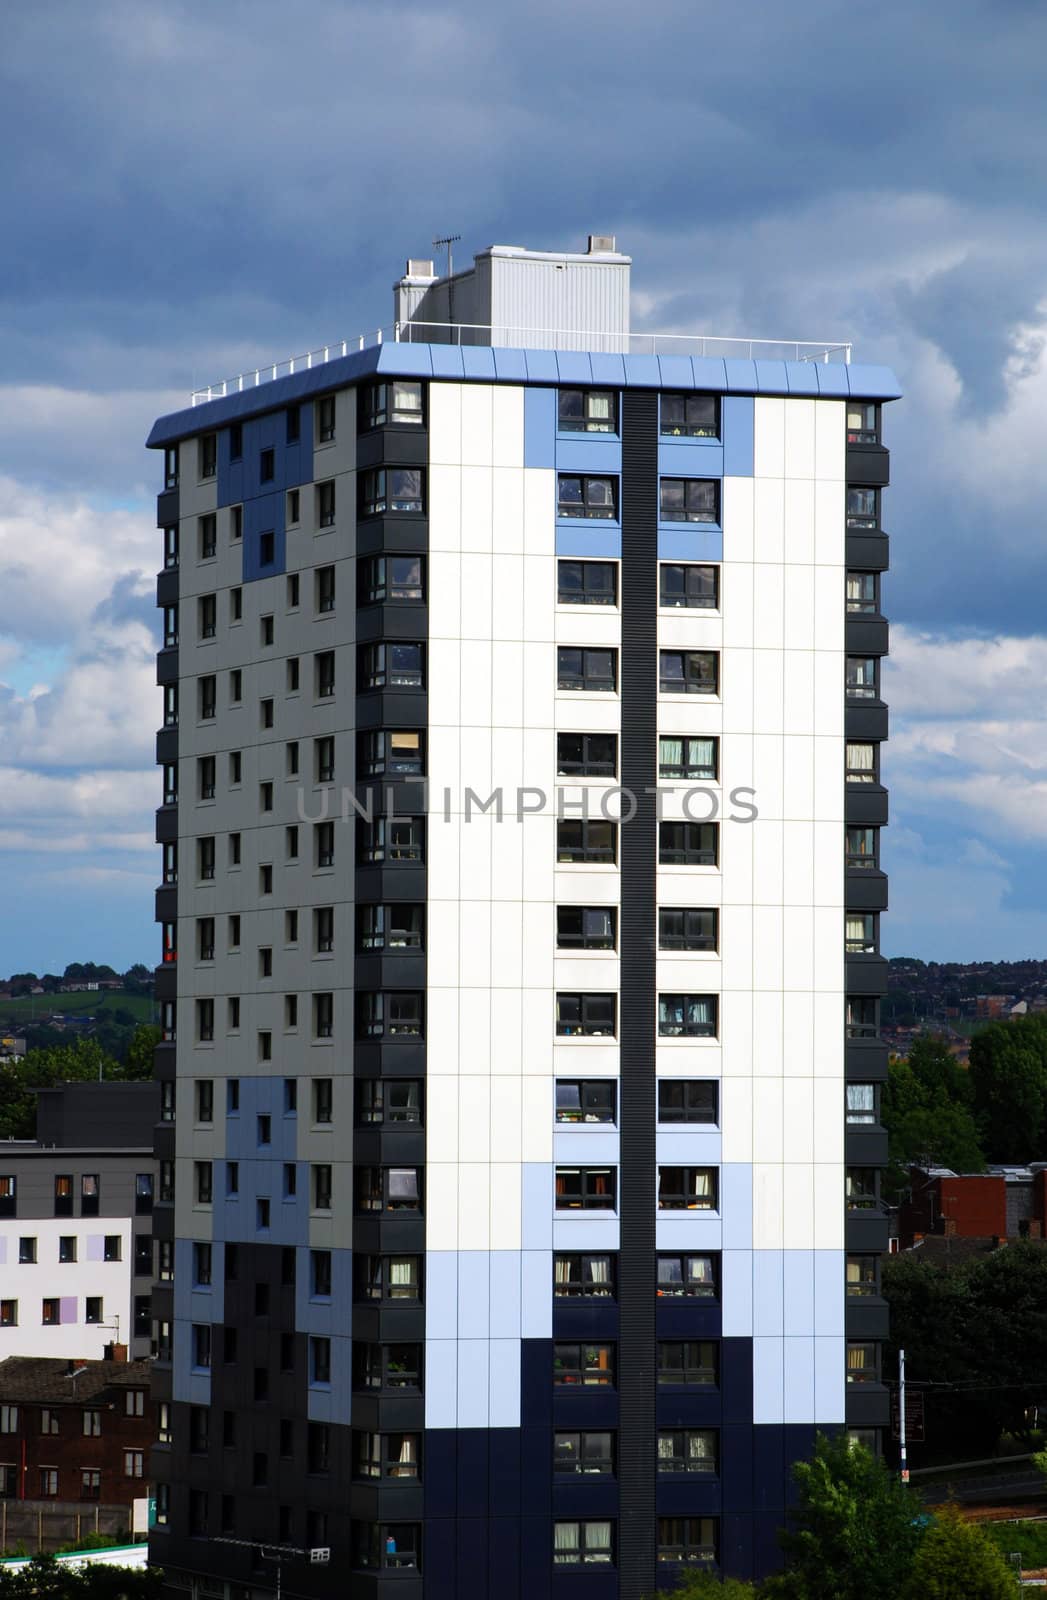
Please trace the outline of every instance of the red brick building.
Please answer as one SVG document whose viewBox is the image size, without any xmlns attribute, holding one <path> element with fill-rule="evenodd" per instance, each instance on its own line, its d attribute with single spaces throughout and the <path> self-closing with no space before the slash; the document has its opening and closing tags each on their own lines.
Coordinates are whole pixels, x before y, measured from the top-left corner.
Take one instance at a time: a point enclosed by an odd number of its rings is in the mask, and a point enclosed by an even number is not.
<svg viewBox="0 0 1047 1600">
<path fill-rule="evenodd" d="M 101 1360 L 84 1361 L 12 1356 L 0 1363 L 0 1498 L 37 1502 L 58 1501 L 127 1508 L 148 1494 L 149 1452 L 156 1439 L 154 1408 L 150 1396 L 151 1361 Z"/>
<path fill-rule="evenodd" d="M 899 1208 L 899 1240 L 902 1248 L 909 1248 L 921 1238 L 935 1236 L 1005 1240 L 1022 1236 L 1040 1238 L 1047 1234 L 1047 1170 L 1039 1162 L 1031 1167 L 996 1167 L 983 1174 L 958 1174 L 946 1168 L 910 1168 L 910 1192 Z"/>
</svg>

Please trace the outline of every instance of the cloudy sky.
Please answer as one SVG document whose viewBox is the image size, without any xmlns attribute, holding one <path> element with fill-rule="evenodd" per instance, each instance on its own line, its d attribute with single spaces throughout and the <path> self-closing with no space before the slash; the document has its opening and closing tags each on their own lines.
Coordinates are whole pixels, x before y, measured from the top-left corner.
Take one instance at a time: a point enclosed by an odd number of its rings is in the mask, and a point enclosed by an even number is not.
<svg viewBox="0 0 1047 1600">
<path fill-rule="evenodd" d="M 153 417 L 182 405 L 190 387 L 388 321 L 392 278 L 439 233 L 461 232 L 461 255 L 495 242 L 578 249 L 588 231 L 614 232 L 634 258 L 634 326 L 750 336 L 855 340 L 858 358 L 895 367 L 908 399 L 889 410 L 892 656 L 889 670 L 892 906 L 883 947 L 934 959 L 1047 956 L 1047 372 L 1041 359 L 1047 318 L 1047 10 L 1039 0 L 884 0 L 872 10 L 835 0 L 636 4 L 634 0 L 431 0 L 423 5 L 324 0 L 0 0 L 0 217 L 0 971 L 60 969 L 68 960 L 155 961 L 152 737 L 161 712 L 154 685 L 157 457 L 141 447 Z"/>
</svg>

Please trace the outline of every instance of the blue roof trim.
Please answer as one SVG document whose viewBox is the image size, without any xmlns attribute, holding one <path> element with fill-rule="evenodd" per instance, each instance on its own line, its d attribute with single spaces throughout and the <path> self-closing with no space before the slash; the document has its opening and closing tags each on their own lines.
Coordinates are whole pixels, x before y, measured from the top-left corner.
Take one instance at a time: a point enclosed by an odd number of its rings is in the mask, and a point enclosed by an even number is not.
<svg viewBox="0 0 1047 1600">
<path fill-rule="evenodd" d="M 269 412 L 375 375 L 557 386 L 561 383 L 676 390 L 697 389 L 736 395 L 812 395 L 887 401 L 900 398 L 902 392 L 894 373 L 884 366 L 835 363 L 733 360 L 684 356 L 620 355 L 606 353 L 420 344 L 392 342 L 358 351 L 312 368 L 161 417 L 154 424 L 146 444 L 155 449 L 196 434 Z"/>
</svg>

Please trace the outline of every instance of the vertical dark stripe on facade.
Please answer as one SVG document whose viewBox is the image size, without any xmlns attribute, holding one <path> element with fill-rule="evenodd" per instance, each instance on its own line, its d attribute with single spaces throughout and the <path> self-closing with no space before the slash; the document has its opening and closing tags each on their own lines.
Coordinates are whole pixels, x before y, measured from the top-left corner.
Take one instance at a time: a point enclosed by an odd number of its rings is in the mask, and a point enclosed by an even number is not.
<svg viewBox="0 0 1047 1600">
<path fill-rule="evenodd" d="M 618 1554 L 621 1600 L 636 1600 L 654 1590 L 656 1574 L 656 1466 L 655 1179 L 656 897 L 657 813 L 654 787 L 657 770 L 657 594 L 658 398 L 654 392 L 626 391 L 622 398 L 621 784 L 627 795 L 622 817 L 627 817 L 634 796 L 636 813 L 620 829 L 620 1245 L 618 1290 L 620 1314 L 619 1373 L 620 1418 L 618 1471 L 620 1499 Z"/>
</svg>

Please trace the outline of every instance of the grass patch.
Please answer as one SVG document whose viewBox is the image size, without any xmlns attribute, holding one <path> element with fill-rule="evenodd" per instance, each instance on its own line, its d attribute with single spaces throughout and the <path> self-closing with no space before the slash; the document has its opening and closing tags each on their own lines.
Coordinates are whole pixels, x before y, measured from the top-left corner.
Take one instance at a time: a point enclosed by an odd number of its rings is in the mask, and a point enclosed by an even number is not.
<svg viewBox="0 0 1047 1600">
<path fill-rule="evenodd" d="M 1005 1556 L 1020 1551 L 1023 1568 L 1027 1570 L 1047 1567 L 1047 1520 L 1034 1522 L 1003 1523 L 988 1521 L 981 1521 L 979 1527 L 997 1546 Z"/>
<path fill-rule="evenodd" d="M 0 999 L 0 1027 L 5 1029 L 29 1023 L 44 1025 L 53 1013 L 70 1013 L 100 1018 L 113 1015 L 118 1009 L 132 1014 L 137 1023 L 150 1023 L 153 1019 L 154 1003 L 150 996 L 107 991 L 69 994 L 56 994 Z"/>
</svg>

